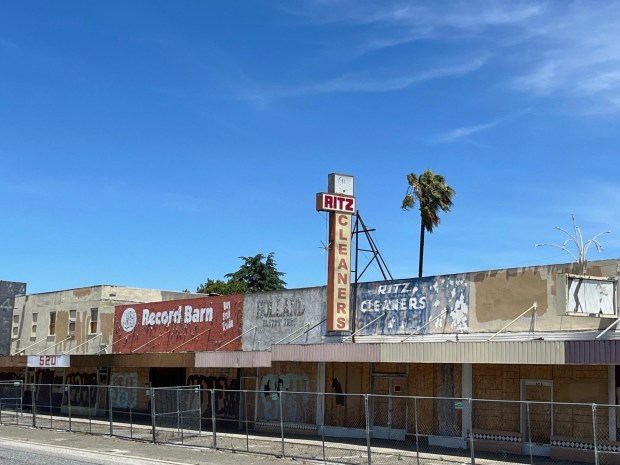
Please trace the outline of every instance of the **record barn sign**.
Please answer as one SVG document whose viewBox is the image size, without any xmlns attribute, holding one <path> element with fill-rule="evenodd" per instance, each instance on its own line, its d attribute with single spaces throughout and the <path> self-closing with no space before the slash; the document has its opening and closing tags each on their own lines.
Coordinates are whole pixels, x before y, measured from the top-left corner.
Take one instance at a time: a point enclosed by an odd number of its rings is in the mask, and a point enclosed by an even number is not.
<svg viewBox="0 0 620 465">
<path fill-rule="evenodd" d="M 215 350 L 225 346 L 225 350 L 240 350 L 241 319 L 243 302 L 243 295 L 234 295 L 230 296 L 214 296 L 168 301 L 122 305 L 115 307 L 115 322 L 113 346 L 113 353 L 179 352 Z"/>
</svg>

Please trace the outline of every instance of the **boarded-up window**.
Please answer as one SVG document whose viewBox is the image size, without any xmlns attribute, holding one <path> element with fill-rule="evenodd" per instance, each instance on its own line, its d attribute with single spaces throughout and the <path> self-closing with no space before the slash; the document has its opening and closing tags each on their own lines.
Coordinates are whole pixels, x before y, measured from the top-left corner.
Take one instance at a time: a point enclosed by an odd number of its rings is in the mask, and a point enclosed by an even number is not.
<svg viewBox="0 0 620 465">
<path fill-rule="evenodd" d="M 55 335 L 56 316 L 56 312 L 52 312 L 50 313 L 49 324 L 49 330 L 48 334 L 51 336 Z"/>
<path fill-rule="evenodd" d="M 90 334 L 94 334 L 97 333 L 98 317 L 98 308 L 92 308 L 90 309 L 91 313 L 90 330 Z"/>
<path fill-rule="evenodd" d="M 38 313 L 32 313 L 32 321 L 31 332 L 30 337 L 32 338 L 36 337 L 37 329 Z"/>
<path fill-rule="evenodd" d="M 69 335 L 73 335 L 75 333 L 76 319 L 77 314 L 76 310 L 70 310 L 69 315 L 68 327 L 68 331 Z"/>
<path fill-rule="evenodd" d="M 616 281 L 588 277 L 568 276 L 568 281 L 567 285 L 568 293 L 568 304 L 567 313 L 602 316 L 616 316 Z"/>
</svg>

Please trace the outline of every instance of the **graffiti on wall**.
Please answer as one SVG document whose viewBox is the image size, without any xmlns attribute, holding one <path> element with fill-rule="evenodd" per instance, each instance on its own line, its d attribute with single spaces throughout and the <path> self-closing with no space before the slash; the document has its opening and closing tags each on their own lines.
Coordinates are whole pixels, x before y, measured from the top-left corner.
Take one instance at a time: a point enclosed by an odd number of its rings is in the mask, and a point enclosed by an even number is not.
<svg viewBox="0 0 620 465">
<path fill-rule="evenodd" d="M 135 408 L 137 404 L 138 394 L 138 374 L 135 372 L 114 372 L 111 376 L 109 390 L 110 402 L 112 407 L 126 409 Z"/>
<path fill-rule="evenodd" d="M 383 335 L 398 334 L 406 335 L 416 331 L 420 334 L 433 333 L 459 333 L 466 332 L 468 328 L 469 304 L 469 276 L 465 274 L 383 282 L 363 283 L 358 285 L 356 317 L 356 329 L 365 328 L 359 333 L 366 335 L 379 334 Z"/>
<path fill-rule="evenodd" d="M 189 375 L 187 379 L 187 386 L 200 386 L 201 392 L 201 411 L 203 417 L 208 418 L 212 417 L 211 410 L 211 399 L 207 390 L 215 389 L 214 398 L 214 407 L 217 418 L 237 418 L 238 410 L 239 384 L 237 379 L 228 379 L 222 376 Z"/>
<path fill-rule="evenodd" d="M 332 381 L 332 391 L 336 394 L 335 397 L 335 401 L 336 405 L 341 406 L 345 406 L 346 404 L 345 396 L 343 395 L 343 391 L 342 386 L 338 378 L 333 378 Z"/>
<path fill-rule="evenodd" d="M 73 372 L 66 375 L 64 383 L 70 385 L 68 393 L 70 404 L 71 406 L 90 407 L 95 405 L 96 403 L 98 393 L 97 384 L 97 377 L 96 373 L 87 373 Z M 62 403 L 67 404 L 66 399 Z"/>
<path fill-rule="evenodd" d="M 261 384 L 263 393 L 260 397 L 262 410 L 262 419 L 268 421 L 280 421 L 280 405 L 282 409 L 282 417 L 283 421 L 305 423 L 312 412 L 308 412 L 307 408 L 310 403 L 310 380 L 308 376 L 303 374 L 271 374 L 264 376 L 261 380 Z M 299 393 L 297 394 L 283 394 L 286 392 Z M 280 392 L 283 393 L 280 399 Z"/>
<path fill-rule="evenodd" d="M 23 381 L 23 375 L 13 372 L 0 372 L 0 381 L 15 381 L 19 380 Z"/>
</svg>

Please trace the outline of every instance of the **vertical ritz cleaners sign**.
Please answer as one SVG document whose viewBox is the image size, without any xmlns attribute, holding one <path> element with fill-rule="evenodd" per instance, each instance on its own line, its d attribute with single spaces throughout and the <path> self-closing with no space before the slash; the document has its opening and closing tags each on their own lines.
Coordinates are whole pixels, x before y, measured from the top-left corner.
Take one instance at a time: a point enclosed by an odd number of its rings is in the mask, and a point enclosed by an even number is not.
<svg viewBox="0 0 620 465">
<path fill-rule="evenodd" d="M 352 216 L 355 212 L 355 198 L 353 194 L 353 177 L 348 175 L 330 174 L 328 178 L 328 193 L 318 193 L 316 197 L 316 210 L 329 212 L 329 244 L 327 298 L 327 331 L 350 331 L 350 285 Z"/>
</svg>

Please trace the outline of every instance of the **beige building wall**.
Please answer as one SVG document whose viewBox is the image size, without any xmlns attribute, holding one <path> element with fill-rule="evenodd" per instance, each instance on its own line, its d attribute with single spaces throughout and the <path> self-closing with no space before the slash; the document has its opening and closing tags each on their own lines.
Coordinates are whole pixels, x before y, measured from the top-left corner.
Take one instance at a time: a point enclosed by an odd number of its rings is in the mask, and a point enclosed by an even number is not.
<svg viewBox="0 0 620 465">
<path fill-rule="evenodd" d="M 86 354 L 111 353 L 115 305 L 199 297 L 204 295 L 198 294 L 103 285 L 53 292 L 18 296 L 15 301 L 12 325 L 11 353 L 24 355 L 57 354 L 81 355 Z M 53 326 L 50 318 L 55 318 Z"/>
<path fill-rule="evenodd" d="M 485 271 L 470 274 L 471 283 L 470 294 L 469 333 L 496 332 L 536 303 L 537 307 L 535 314 L 530 311 L 512 324 L 505 332 L 540 332 L 602 330 L 613 322 L 614 317 L 599 317 L 584 315 L 567 314 L 567 275 L 580 275 L 582 270 L 576 263 Z M 586 276 L 618 279 L 618 260 L 613 260 L 589 262 L 586 272 Z"/>
</svg>

